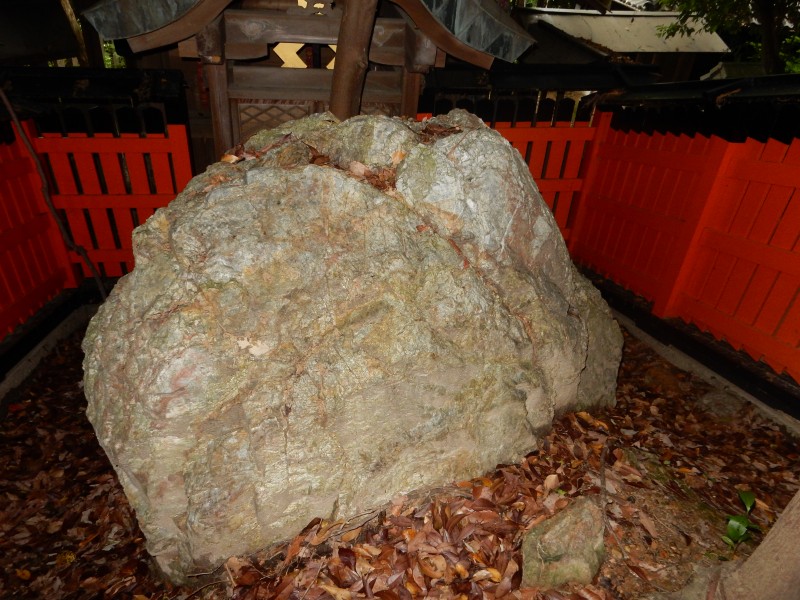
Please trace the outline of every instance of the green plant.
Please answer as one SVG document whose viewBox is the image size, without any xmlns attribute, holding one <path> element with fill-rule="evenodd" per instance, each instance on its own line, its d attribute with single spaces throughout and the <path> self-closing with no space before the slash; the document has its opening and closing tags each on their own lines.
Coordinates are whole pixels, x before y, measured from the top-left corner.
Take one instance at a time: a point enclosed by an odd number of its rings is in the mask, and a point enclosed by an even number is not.
<svg viewBox="0 0 800 600">
<path fill-rule="evenodd" d="M 726 535 L 722 536 L 722 540 L 730 547 L 732 551 L 735 551 L 739 544 L 751 538 L 751 531 L 761 531 L 759 526 L 750 519 L 750 514 L 755 505 L 755 495 L 752 491 L 739 490 L 738 495 L 746 510 L 745 514 L 732 515 L 728 515 L 728 521 L 726 531 Z"/>
</svg>

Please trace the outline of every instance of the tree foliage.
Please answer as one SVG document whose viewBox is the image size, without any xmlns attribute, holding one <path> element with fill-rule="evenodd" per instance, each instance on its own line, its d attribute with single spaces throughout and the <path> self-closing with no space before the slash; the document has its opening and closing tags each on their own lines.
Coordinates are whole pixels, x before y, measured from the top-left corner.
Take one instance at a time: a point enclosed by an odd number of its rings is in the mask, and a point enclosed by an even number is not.
<svg viewBox="0 0 800 600">
<path fill-rule="evenodd" d="M 699 29 L 716 32 L 724 30 L 755 28 L 759 30 L 761 41 L 761 54 L 762 62 L 767 73 L 779 73 L 785 70 L 787 59 L 796 61 L 796 57 L 786 56 L 785 42 L 794 37 L 795 28 L 800 21 L 800 0 L 711 0 L 659 0 L 663 6 L 679 13 L 677 22 L 664 29 L 663 33 L 668 36 L 681 34 L 688 35 Z"/>
</svg>

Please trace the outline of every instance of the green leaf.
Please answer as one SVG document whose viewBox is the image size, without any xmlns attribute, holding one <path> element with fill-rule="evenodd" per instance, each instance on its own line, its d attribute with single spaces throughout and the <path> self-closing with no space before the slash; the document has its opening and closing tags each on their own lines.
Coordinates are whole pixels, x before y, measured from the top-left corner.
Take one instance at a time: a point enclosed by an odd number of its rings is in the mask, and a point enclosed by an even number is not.
<svg viewBox="0 0 800 600">
<path fill-rule="evenodd" d="M 748 514 L 750 513 L 755 504 L 755 495 L 753 492 L 746 490 L 739 490 L 738 493 L 740 499 L 745 506 Z"/>
<path fill-rule="evenodd" d="M 731 517 L 730 515 L 727 526 L 727 537 L 734 541 L 737 544 L 748 537 L 748 525 L 750 522 L 748 518 L 744 515 L 736 515 Z"/>
<path fill-rule="evenodd" d="M 747 527 L 749 530 L 753 530 L 761 532 L 761 530 L 759 526 L 751 520 L 747 519 Z"/>
</svg>

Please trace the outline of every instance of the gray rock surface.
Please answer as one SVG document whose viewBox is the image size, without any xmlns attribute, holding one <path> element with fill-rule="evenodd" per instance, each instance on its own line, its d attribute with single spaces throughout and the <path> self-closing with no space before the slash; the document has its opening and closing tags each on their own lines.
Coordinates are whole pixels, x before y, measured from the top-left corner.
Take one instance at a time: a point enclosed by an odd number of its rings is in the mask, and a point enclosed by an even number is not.
<svg viewBox="0 0 800 600">
<path fill-rule="evenodd" d="M 514 461 L 535 447 L 537 434 L 547 430 L 557 412 L 613 403 L 622 337 L 599 293 L 575 271 L 558 230 L 518 153 L 501 136 L 465 112 L 421 124 L 380 117 L 356 117 L 339 124 L 331 115 L 318 115 L 258 134 L 246 144 L 241 162 L 214 164 L 133 233 L 136 268 L 120 281 L 91 323 L 84 341 L 87 414 L 135 509 L 150 552 L 168 577 L 181 582 L 190 573 L 215 567 L 230 555 L 247 553 L 293 535 L 313 517 L 346 518 L 388 501 L 394 494 L 479 475 L 499 463 Z"/>
<path fill-rule="evenodd" d="M 559 513 L 530 530 L 524 538 L 522 548 L 522 587 L 556 588 L 570 582 L 587 584 L 592 582 L 604 558 L 604 524 L 602 510 L 595 499 L 585 496 L 576 499 Z"/>
</svg>

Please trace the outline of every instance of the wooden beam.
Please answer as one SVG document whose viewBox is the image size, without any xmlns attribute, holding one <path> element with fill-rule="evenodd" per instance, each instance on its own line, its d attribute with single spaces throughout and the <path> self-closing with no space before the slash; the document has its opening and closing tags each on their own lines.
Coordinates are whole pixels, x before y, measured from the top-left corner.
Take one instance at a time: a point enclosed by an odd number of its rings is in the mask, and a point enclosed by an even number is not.
<svg viewBox="0 0 800 600">
<path fill-rule="evenodd" d="M 416 118 L 418 110 L 418 103 L 422 88 L 423 76 L 421 73 L 412 72 L 407 70 L 403 70 L 403 81 L 402 85 L 403 89 L 401 103 L 401 116 L 412 118 Z"/>
<path fill-rule="evenodd" d="M 419 29 L 406 23 L 406 32 L 404 42 L 405 45 L 404 68 L 409 71 L 416 73 L 427 73 L 436 62 L 437 52 L 437 48 L 433 41 Z"/>
<path fill-rule="evenodd" d="M 60 0 L 63 11 L 69 23 L 79 48 L 78 60 L 81 67 L 88 67 L 89 65 L 88 54 L 84 37 L 79 23 L 70 1 L 71 0 Z"/>
<path fill-rule="evenodd" d="M 220 15 L 210 23 L 200 30 L 195 37 L 197 55 L 204 64 L 223 64 L 226 58 L 224 50 L 225 42 L 225 32 L 222 23 L 222 16 Z"/>
<path fill-rule="evenodd" d="M 433 17 L 426 7 L 418 0 L 391 0 L 407 13 L 417 26 L 421 30 L 440 48 L 448 54 L 482 68 L 489 69 L 493 63 L 494 57 L 488 54 L 475 49 L 462 42 L 451 33 Z"/>
<path fill-rule="evenodd" d="M 260 58 L 267 55 L 269 45 L 281 42 L 289 42 L 305 44 L 337 44 L 341 21 L 337 15 L 315 17 L 306 15 L 280 14 L 272 12 L 236 9 L 229 9 L 224 12 L 225 42 L 225 58 L 240 60 Z M 380 18 L 375 21 L 369 52 L 369 61 L 383 65 L 400 66 L 405 63 L 407 25 L 402 19 L 392 18 Z"/>
<path fill-rule="evenodd" d="M 359 113 L 362 94 L 368 62 L 368 52 L 377 10 L 377 0 L 349 0 L 344 8 L 337 44 L 337 54 L 331 91 L 330 110 L 341 121 Z"/>
<path fill-rule="evenodd" d="M 313 100 L 328 103 L 331 92 L 333 72 L 326 69 L 287 69 L 249 65 L 233 65 L 229 70 L 228 97 L 232 100 L 245 102 L 249 100 Z M 403 73 L 398 70 L 384 70 L 380 71 L 368 71 L 362 98 L 364 102 L 400 104 L 402 100 L 401 93 L 403 86 Z"/>
</svg>

